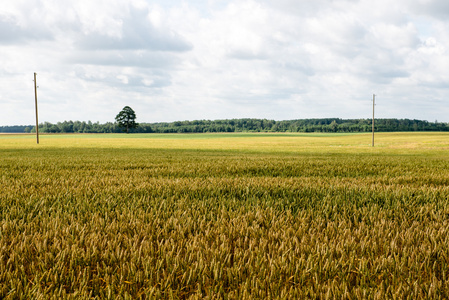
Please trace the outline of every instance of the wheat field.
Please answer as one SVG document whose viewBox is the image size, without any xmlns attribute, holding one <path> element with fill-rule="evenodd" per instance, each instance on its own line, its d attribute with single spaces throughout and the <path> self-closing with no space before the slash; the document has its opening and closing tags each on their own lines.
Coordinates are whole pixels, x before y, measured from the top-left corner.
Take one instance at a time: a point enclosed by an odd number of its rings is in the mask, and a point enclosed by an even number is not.
<svg viewBox="0 0 449 300">
<path fill-rule="evenodd" d="M 376 135 L 376 147 L 371 147 L 371 136 L 364 134 L 172 134 L 42 135 L 39 146 L 32 135 L 0 135 L 0 298 L 5 299 L 395 299 L 449 299 L 449 155 L 449 133 L 385 133 Z"/>
</svg>

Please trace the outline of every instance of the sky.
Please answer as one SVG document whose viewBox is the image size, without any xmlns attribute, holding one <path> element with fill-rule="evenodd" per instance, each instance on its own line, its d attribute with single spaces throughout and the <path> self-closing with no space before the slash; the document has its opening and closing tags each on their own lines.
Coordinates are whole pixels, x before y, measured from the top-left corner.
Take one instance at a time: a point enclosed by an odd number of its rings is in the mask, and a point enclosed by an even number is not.
<svg viewBox="0 0 449 300">
<path fill-rule="evenodd" d="M 445 0 L 196 0 L 16 0 L 3 2 L 0 8 L 0 126 L 35 124 L 33 73 L 37 73 L 39 122 L 88 121 L 104 123 L 111 122 L 125 105 L 135 109 L 138 122 L 164 122 L 207 119 L 258 118 L 281 120 L 316 118 L 368 119 L 372 117 L 372 99 L 376 95 L 375 118 L 404 118 L 444 122 L 449 122 L 449 1 Z"/>
</svg>

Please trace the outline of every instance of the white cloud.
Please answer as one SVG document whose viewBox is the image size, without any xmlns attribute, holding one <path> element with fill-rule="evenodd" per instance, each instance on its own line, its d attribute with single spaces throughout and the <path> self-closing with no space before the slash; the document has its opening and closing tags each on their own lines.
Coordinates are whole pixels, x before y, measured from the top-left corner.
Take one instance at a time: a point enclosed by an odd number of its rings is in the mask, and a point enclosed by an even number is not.
<svg viewBox="0 0 449 300">
<path fill-rule="evenodd" d="M 41 120 L 54 122 L 72 119 L 99 121 L 112 121 L 116 113 L 125 105 L 130 105 L 137 112 L 140 122 L 251 117 L 286 119 L 320 117 L 369 118 L 371 94 L 378 94 L 378 116 L 449 121 L 448 110 L 442 105 L 448 96 L 449 32 L 447 1 L 439 0 L 370 1 L 366 0 L 288 0 L 182 1 L 106 0 L 96 1 L 16 0 L 5 3 L 0 14 L 0 89 L 0 125 L 33 124 L 34 99 L 32 77 L 33 71 L 38 73 Z"/>
<path fill-rule="evenodd" d="M 125 17 L 115 21 L 114 30 L 100 30 L 84 34 L 80 39 L 80 43 L 81 47 L 88 50 L 109 49 L 117 50 L 118 49 L 122 50 L 133 49 L 153 51 L 189 51 L 192 47 L 186 40 L 175 31 L 165 28 L 155 28 L 151 22 L 149 17 L 149 13 L 147 9 L 139 9 L 134 7 L 130 7 L 129 14 Z"/>
</svg>

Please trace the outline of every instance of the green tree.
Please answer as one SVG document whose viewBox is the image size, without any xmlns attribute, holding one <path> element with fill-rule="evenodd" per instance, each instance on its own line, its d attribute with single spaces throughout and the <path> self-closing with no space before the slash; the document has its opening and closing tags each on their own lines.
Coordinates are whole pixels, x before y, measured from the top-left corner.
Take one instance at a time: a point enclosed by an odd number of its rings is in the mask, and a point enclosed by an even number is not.
<svg viewBox="0 0 449 300">
<path fill-rule="evenodd" d="M 129 130 L 138 127 L 138 123 L 135 122 L 136 118 L 136 115 L 134 111 L 131 107 L 127 106 L 125 106 L 119 113 L 115 118 L 115 119 L 118 124 L 118 126 L 123 128 L 123 131 L 126 131 L 126 133 L 129 133 Z"/>
</svg>

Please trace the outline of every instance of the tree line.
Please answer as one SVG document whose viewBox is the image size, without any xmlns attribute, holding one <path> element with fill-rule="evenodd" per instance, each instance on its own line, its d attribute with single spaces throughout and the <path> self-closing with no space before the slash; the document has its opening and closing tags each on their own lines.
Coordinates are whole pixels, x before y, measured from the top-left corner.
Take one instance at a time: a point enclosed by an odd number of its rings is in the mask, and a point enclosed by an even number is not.
<svg viewBox="0 0 449 300">
<path fill-rule="evenodd" d="M 333 132 L 370 132 L 372 129 L 371 119 L 342 119 L 338 118 L 306 119 L 277 121 L 273 120 L 244 118 L 242 119 L 210 120 L 178 121 L 174 122 L 146 123 L 139 123 L 139 127 L 130 129 L 130 132 L 137 133 L 192 133 L 215 132 L 322 132 L 326 133 Z M 119 133 L 124 131 L 117 122 L 109 122 L 102 124 L 98 122 L 72 121 L 65 121 L 56 123 L 44 122 L 39 125 L 39 131 L 45 133 Z M 439 122 L 430 122 L 421 120 L 401 119 L 375 119 L 375 132 L 382 132 L 409 131 L 449 131 L 449 123 Z M 27 126 L 0 126 L 0 132 L 7 133 L 24 133 L 35 132 L 35 127 L 31 125 Z"/>
</svg>

